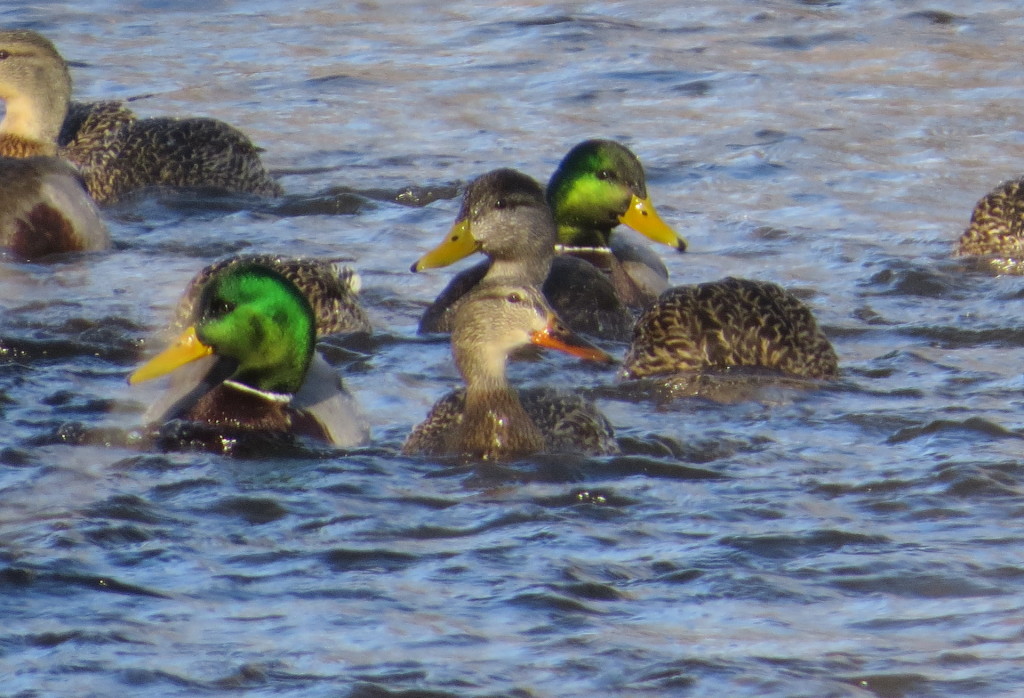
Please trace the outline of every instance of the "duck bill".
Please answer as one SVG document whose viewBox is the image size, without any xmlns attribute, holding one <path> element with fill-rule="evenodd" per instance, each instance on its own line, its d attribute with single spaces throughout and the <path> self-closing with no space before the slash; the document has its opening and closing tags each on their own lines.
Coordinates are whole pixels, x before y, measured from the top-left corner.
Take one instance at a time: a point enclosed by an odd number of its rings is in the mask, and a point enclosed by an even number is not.
<svg viewBox="0 0 1024 698">
<path fill-rule="evenodd" d="M 213 353 L 213 349 L 200 341 L 194 327 L 190 327 L 178 338 L 174 344 L 162 352 L 131 374 L 128 380 L 129 384 L 134 384 L 162 376 L 184 365 Z"/>
<path fill-rule="evenodd" d="M 561 351 L 584 359 L 606 363 L 613 363 L 614 359 L 610 355 L 565 327 L 555 316 L 549 316 L 548 323 L 544 329 L 533 332 L 530 336 L 531 343 L 540 346 Z"/>
<path fill-rule="evenodd" d="M 680 252 L 685 252 L 688 246 L 688 242 L 660 218 L 649 198 L 643 198 L 633 195 L 627 211 L 618 218 L 621 223 L 657 242 L 673 247 Z"/>
<path fill-rule="evenodd" d="M 464 258 L 477 251 L 479 247 L 472 235 L 469 222 L 465 220 L 455 223 L 444 240 L 412 265 L 411 271 L 416 272 L 431 268 L 444 267 Z"/>
</svg>

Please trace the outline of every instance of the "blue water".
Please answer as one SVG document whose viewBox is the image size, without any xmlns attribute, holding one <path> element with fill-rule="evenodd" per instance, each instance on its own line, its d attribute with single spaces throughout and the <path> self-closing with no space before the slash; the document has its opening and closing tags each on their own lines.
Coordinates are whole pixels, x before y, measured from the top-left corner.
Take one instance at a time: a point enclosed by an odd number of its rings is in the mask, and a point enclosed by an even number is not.
<svg viewBox="0 0 1024 698">
<path fill-rule="evenodd" d="M 106 254 L 0 267 L 0 669 L 3 695 L 546 696 L 1016 696 L 1024 683 L 1024 529 L 1023 278 L 990 276 L 948 256 L 977 199 L 998 182 L 1024 174 L 1024 17 L 1012 2 L 906 2 L 524 3 L 482 8 L 478 3 L 188 2 L 83 2 L 4 6 L 2 24 L 45 32 L 71 62 L 78 99 L 127 98 L 140 114 L 215 115 L 249 132 L 288 194 L 280 207 L 196 197 L 153 196 L 104 211 L 117 245 Z M 407 267 L 452 224 L 459 185 L 490 168 L 512 165 L 544 181 L 568 147 L 587 137 L 620 138 L 642 157 L 658 211 L 690 239 L 686 256 L 661 249 L 676 284 L 737 275 L 778 281 L 807 299 L 838 350 L 843 371 L 838 384 L 814 392 L 780 388 L 734 404 L 686 398 L 666 402 L 616 384 L 614 371 L 555 355 L 513 366 L 516 382 L 591 389 L 622 439 L 625 457 L 604 459 L 537 458 L 504 466 L 462 467 L 396 456 L 403 437 L 457 378 L 445 343 L 415 337 L 417 315 L 448 280 L 450 270 L 411 275 Z M 126 386 L 124 377 L 164 340 L 162 332 L 185 281 L 206 262 L 243 249 L 349 258 L 364 278 L 363 298 L 377 329 L 370 339 L 331 339 L 327 349 L 373 425 L 373 445 L 351 453 L 301 450 L 246 457 L 154 451 L 137 439 L 143 413 L 161 385 Z"/>
</svg>

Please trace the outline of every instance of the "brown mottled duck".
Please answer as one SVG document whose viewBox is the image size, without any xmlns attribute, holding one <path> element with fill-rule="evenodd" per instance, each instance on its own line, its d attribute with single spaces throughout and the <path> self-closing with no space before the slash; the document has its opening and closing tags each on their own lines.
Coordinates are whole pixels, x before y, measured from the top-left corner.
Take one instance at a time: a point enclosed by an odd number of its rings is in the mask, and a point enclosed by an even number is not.
<svg viewBox="0 0 1024 698">
<path fill-rule="evenodd" d="M 576 394 L 562 394 L 548 389 L 517 391 L 509 385 L 504 368 L 512 351 L 530 344 L 558 349 L 590 360 L 609 361 L 609 355 L 572 334 L 558 320 L 536 287 L 485 281 L 465 296 L 455 312 L 452 340 L 453 357 L 467 387 L 445 395 L 434 405 L 424 422 L 417 426 L 406 440 L 402 453 L 413 455 L 454 456 L 469 459 L 508 459 L 540 452 L 572 452 L 597 455 L 614 453 L 618 451 L 609 422 L 590 402 Z"/>
<path fill-rule="evenodd" d="M 22 156 L 33 154 L 60 154 L 77 166 L 92 197 L 101 204 L 114 203 L 132 191 L 153 186 L 184 187 L 209 187 L 226 191 L 267 196 L 280 196 L 281 188 L 265 170 L 256 147 L 241 131 L 219 120 L 208 118 L 178 118 L 159 117 L 140 119 L 120 102 L 70 103 L 71 82 L 64 59 L 49 40 L 32 30 L 0 31 L 0 55 L 26 65 L 17 84 L 6 87 L 7 134 L 23 143 Z"/>
<path fill-rule="evenodd" d="M 979 200 L 974 209 L 968 227 L 958 240 L 954 252 L 955 256 L 964 257 L 971 256 L 982 257 L 996 272 L 1017 275 L 1024 274 L 1024 178 L 1003 183 Z"/>
<path fill-rule="evenodd" d="M 774 283 L 743 279 L 728 278 L 717 281 L 668 289 L 637 321 L 632 342 L 620 372 L 624 378 L 643 378 L 709 370 L 722 370 L 743 367 L 759 367 L 802 378 L 829 379 L 838 376 L 838 362 L 836 353 L 807 306 L 795 296 Z"/>
</svg>

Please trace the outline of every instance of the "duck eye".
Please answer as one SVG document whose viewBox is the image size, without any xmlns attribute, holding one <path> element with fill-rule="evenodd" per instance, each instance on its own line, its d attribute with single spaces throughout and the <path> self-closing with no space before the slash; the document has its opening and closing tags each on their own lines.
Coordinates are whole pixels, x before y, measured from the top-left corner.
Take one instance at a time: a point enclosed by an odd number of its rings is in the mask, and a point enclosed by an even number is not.
<svg viewBox="0 0 1024 698">
<path fill-rule="evenodd" d="M 0 49 L 0 60 L 4 60 L 10 57 L 10 53 L 8 50 Z"/>
<path fill-rule="evenodd" d="M 507 202 L 503 199 L 497 199 L 494 203 L 494 208 L 499 210 L 507 208 Z"/>
<path fill-rule="evenodd" d="M 222 317 L 232 312 L 235 308 L 234 304 L 220 298 L 213 300 L 210 306 L 209 314 L 214 317 Z"/>
<path fill-rule="evenodd" d="M 597 178 L 603 181 L 608 180 L 612 178 L 612 173 L 607 170 L 601 170 L 596 173 Z"/>
<path fill-rule="evenodd" d="M 518 304 L 523 302 L 523 296 L 518 292 L 511 292 L 507 297 L 507 301 L 512 304 Z"/>
</svg>

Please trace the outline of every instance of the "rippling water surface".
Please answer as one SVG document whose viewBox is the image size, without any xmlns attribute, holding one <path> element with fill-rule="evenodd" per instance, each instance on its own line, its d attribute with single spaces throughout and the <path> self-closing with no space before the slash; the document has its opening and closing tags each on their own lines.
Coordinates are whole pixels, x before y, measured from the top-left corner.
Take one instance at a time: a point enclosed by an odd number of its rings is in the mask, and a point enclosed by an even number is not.
<svg viewBox="0 0 1024 698">
<path fill-rule="evenodd" d="M 109 253 L 0 267 L 0 691 L 7 695 L 686 696 L 872 696 L 1017 695 L 1024 681 L 1023 279 L 987 275 L 948 257 L 977 197 L 1002 180 L 1024 174 L 1024 19 L 1016 2 L 841 1 L 811 2 L 482 3 L 79 0 L 0 8 L 3 25 L 41 30 L 72 60 L 78 98 L 128 98 L 141 114 L 204 114 L 229 120 L 253 136 L 288 193 L 281 203 L 152 195 L 106 211 L 117 247 Z M 459 467 L 396 456 L 405 433 L 457 379 L 445 343 L 415 337 L 417 315 L 448 279 L 449 270 L 412 275 L 407 267 L 448 229 L 461 183 L 495 166 L 514 166 L 544 180 L 570 146 L 586 137 L 620 138 L 642 157 L 658 210 L 692 242 L 685 256 L 661 249 L 677 284 L 736 275 L 779 281 L 808 300 L 838 349 L 844 371 L 839 383 L 815 391 L 777 390 L 734 404 L 684 398 L 670 401 L 616 385 L 612 372 L 554 355 L 513 367 L 517 382 L 590 387 L 617 429 L 627 455 L 608 459 L 538 458 L 501 467 Z M 244 458 L 147 450 L 133 434 L 160 385 L 128 389 L 124 377 L 155 345 L 184 282 L 205 262 L 244 249 L 348 258 L 364 277 L 364 298 L 377 330 L 370 339 L 332 339 L 328 349 L 373 424 L 373 446 L 351 453 L 299 451 Z"/>
</svg>

